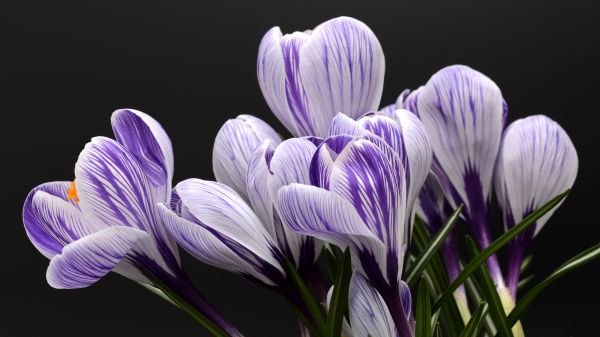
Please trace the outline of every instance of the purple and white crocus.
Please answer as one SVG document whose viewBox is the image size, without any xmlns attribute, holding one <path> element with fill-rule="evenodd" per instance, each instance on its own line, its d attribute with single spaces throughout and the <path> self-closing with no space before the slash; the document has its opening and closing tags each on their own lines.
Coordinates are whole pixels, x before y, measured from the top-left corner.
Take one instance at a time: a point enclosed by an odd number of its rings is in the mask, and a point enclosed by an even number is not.
<svg viewBox="0 0 600 337">
<path fill-rule="evenodd" d="M 31 191 L 26 199 L 23 212 L 23 219 L 27 235 L 36 248 L 51 261 L 47 271 L 47 280 L 52 287 L 66 289 L 87 287 L 112 271 L 145 285 L 154 286 L 153 279 L 158 279 L 200 311 L 221 328 L 233 336 L 242 336 L 222 318 L 196 291 L 182 270 L 176 244 L 167 231 L 157 213 L 157 203 L 170 203 L 173 168 L 173 154 L 170 140 L 160 124 L 149 116 L 136 110 L 125 109 L 115 111 L 111 119 L 116 140 L 103 137 L 96 137 L 84 147 L 75 166 L 75 180 L 71 182 L 60 181 L 42 184 Z"/>
<path fill-rule="evenodd" d="M 400 336 L 413 336 L 413 329 L 408 312 L 404 307 L 410 295 L 409 287 L 401 280 L 406 248 L 409 241 L 413 208 L 418 191 L 425 180 L 431 164 L 431 150 L 423 126 L 416 116 L 407 111 L 399 110 L 394 117 L 374 113 L 366 115 L 357 121 L 340 114 L 332 122 L 329 137 L 320 144 L 311 162 L 311 184 L 293 184 L 280 188 L 278 194 L 278 209 L 281 216 L 290 228 L 300 233 L 314 236 L 342 247 L 349 247 L 352 254 L 355 269 L 367 278 L 384 299 Z"/>
<path fill-rule="evenodd" d="M 573 186 L 578 170 L 578 156 L 573 144 L 565 131 L 558 123 L 543 115 L 537 115 L 518 120 L 509 125 L 504 134 L 495 172 L 495 189 L 502 209 L 505 229 L 509 229 L 555 196 Z M 509 245 L 508 258 L 507 285 L 511 295 L 515 299 L 518 286 L 521 263 L 527 247 L 553 214 L 554 209 L 542 217 L 531 227 L 512 241 Z"/>
<path fill-rule="evenodd" d="M 385 60 L 381 46 L 375 35 L 364 23 L 350 17 L 339 17 L 322 23 L 313 30 L 283 35 L 279 27 L 275 27 L 269 30 L 262 39 L 259 49 L 257 65 L 258 80 L 263 94 L 271 110 L 288 130 L 296 137 L 307 136 L 325 137 L 330 122 L 338 112 L 343 112 L 355 120 L 366 112 L 376 110 L 379 106 L 382 93 L 385 67 Z"/>
<path fill-rule="evenodd" d="M 491 242 L 491 234 L 487 219 L 488 213 L 488 202 L 491 197 L 493 172 L 500 145 L 506 114 L 506 106 L 499 88 L 493 81 L 481 73 L 466 66 L 455 65 L 444 68 L 433 75 L 427 84 L 407 96 L 403 104 L 417 114 L 423 123 L 430 138 L 434 156 L 432 171 L 453 210 L 461 203 L 465 205 L 462 215 L 475 239 L 482 248 L 487 247 Z M 488 265 L 492 277 L 498 288 L 504 288 L 504 282 L 496 255 L 488 258 Z"/>
<path fill-rule="evenodd" d="M 175 187 L 170 208 L 167 203 L 159 207 L 160 214 L 170 232 L 180 245 L 198 259 L 208 264 L 240 274 L 253 281 L 281 292 L 296 304 L 300 304 L 300 298 L 293 293 L 286 271 L 286 260 L 292 262 L 304 277 L 309 278 L 321 246 L 314 238 L 293 232 L 283 226 L 274 204 L 276 193 L 280 186 L 292 183 L 309 183 L 309 173 L 310 161 L 316 149 L 312 141 L 306 138 L 294 138 L 282 142 L 278 135 L 265 123 L 254 117 L 245 115 L 226 122 L 216 137 L 213 159 L 215 172 L 218 182 L 195 179 L 184 180 Z"/>
</svg>

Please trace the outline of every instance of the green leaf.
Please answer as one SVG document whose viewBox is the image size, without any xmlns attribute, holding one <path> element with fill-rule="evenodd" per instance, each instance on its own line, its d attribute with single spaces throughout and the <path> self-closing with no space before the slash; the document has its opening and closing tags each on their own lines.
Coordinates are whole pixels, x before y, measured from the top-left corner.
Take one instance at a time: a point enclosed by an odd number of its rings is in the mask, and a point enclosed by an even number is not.
<svg viewBox="0 0 600 337">
<path fill-rule="evenodd" d="M 434 327 L 434 337 L 443 337 L 442 332 L 442 330 L 439 322 L 436 322 L 435 326 Z"/>
<path fill-rule="evenodd" d="M 572 258 L 558 268 L 549 276 L 526 293 L 518 302 L 515 307 L 508 316 L 508 322 L 510 326 L 515 324 L 533 301 L 545 288 L 564 275 L 569 272 L 592 261 L 600 256 L 600 244 L 597 244 Z"/>
<path fill-rule="evenodd" d="M 425 274 L 431 282 L 433 286 L 432 294 L 433 298 L 437 298 L 441 295 L 442 291 L 449 286 L 448 274 L 439 253 L 433 255 L 425 270 Z M 446 329 L 447 337 L 457 337 L 464 327 L 458 308 L 455 301 L 447 301 L 441 308 L 441 318 L 443 325 Z M 427 243 L 431 241 L 431 237 L 428 232 L 425 224 L 419 217 L 415 217 L 415 221 L 413 231 L 413 240 L 418 250 L 422 252 L 427 245 Z M 440 310 L 434 311 L 439 314 Z"/>
<path fill-rule="evenodd" d="M 416 313 L 416 328 L 415 337 L 432 337 L 432 333 L 431 320 L 432 319 L 430 295 L 429 292 L 429 288 L 426 281 L 424 277 L 422 277 L 420 282 L 417 296 Z"/>
<path fill-rule="evenodd" d="M 324 331 L 326 325 L 323 313 L 321 307 L 318 303 L 309 287 L 305 283 L 293 264 L 289 261 L 286 261 L 287 273 L 290 277 L 295 286 L 307 309 L 316 326 L 319 331 Z"/>
<path fill-rule="evenodd" d="M 534 279 L 535 276 L 536 275 L 532 274 L 523 279 L 519 281 L 517 288 L 518 290 L 524 287 L 528 284 Z"/>
<path fill-rule="evenodd" d="M 413 288 L 415 284 L 428 264 L 430 260 L 437 252 L 439 248 L 450 232 L 459 217 L 463 207 L 462 203 L 452 214 L 449 218 L 446 223 L 431 240 L 416 259 L 406 279 L 407 284 Z"/>
<path fill-rule="evenodd" d="M 520 275 L 522 275 L 528 268 L 531 264 L 533 257 L 531 254 L 523 259 L 523 261 L 520 267 Z"/>
<path fill-rule="evenodd" d="M 555 197 L 524 219 L 518 224 L 507 231 L 474 258 L 465 266 L 463 270 L 454 281 L 444 292 L 440 298 L 436 302 L 433 307 L 434 311 L 439 309 L 443 303 L 452 297 L 453 293 L 473 272 L 477 270 L 482 263 L 516 236 L 520 234 L 541 217 L 551 210 L 563 200 L 567 196 L 570 191 L 570 189 Z"/>
<path fill-rule="evenodd" d="M 290 301 L 288 300 L 286 301 L 294 313 L 310 331 L 312 335 L 311 336 L 317 337 L 321 337 L 322 335 L 321 333 L 313 322 L 299 309 Z"/>
<path fill-rule="evenodd" d="M 483 320 L 487 312 L 489 305 L 484 301 L 479 304 L 477 308 L 471 317 L 465 328 L 461 333 L 459 337 L 477 337 L 481 328 Z"/>
<path fill-rule="evenodd" d="M 509 326 L 507 323 L 506 315 L 500 298 L 498 294 L 496 286 L 491 278 L 489 271 L 485 263 L 479 266 L 476 275 L 480 285 L 483 294 L 490 306 L 490 315 L 494 323 L 498 330 L 499 335 L 503 337 L 511 337 L 513 336 Z M 480 253 L 474 241 L 468 236 L 466 238 L 467 247 L 472 257 L 477 257 Z"/>
<path fill-rule="evenodd" d="M 202 313 L 171 289 L 163 282 L 149 273 L 145 273 L 143 274 L 151 280 L 155 287 L 159 290 L 181 309 L 193 318 L 197 322 L 201 325 L 214 336 L 219 337 L 227 337 L 231 336 L 215 324 Z"/>
<path fill-rule="evenodd" d="M 351 258 L 349 250 L 347 248 L 343 255 L 341 263 L 336 280 L 332 295 L 327 318 L 325 337 L 340 337 L 342 328 L 343 318 L 348 306 L 348 298 L 349 286 L 352 274 Z"/>
</svg>

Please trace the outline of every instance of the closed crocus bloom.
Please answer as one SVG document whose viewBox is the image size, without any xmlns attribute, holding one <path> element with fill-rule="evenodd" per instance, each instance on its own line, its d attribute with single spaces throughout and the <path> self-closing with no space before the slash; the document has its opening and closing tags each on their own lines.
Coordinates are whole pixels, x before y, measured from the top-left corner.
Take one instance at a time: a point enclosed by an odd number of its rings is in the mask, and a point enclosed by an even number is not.
<svg viewBox="0 0 600 337">
<path fill-rule="evenodd" d="M 543 115 L 537 115 L 515 121 L 505 130 L 495 172 L 495 187 L 499 202 L 503 211 L 505 227 L 506 231 L 557 195 L 572 187 L 576 178 L 578 167 L 578 157 L 575 148 L 568 135 L 558 123 Z M 530 228 L 510 243 L 509 251 L 508 286 L 513 297 L 515 297 L 519 279 L 519 271 L 524 252 L 528 245 L 536 234 L 542 229 L 554 211 L 554 209 L 542 217 Z"/>
<path fill-rule="evenodd" d="M 412 107 L 421 119 L 430 138 L 434 156 L 432 172 L 437 179 L 444 194 L 453 209 L 463 202 L 464 206 L 463 215 L 472 233 L 481 247 L 487 247 L 491 242 L 490 229 L 487 222 L 488 207 L 487 203 L 490 197 L 494 167 L 500 144 L 503 127 L 504 105 L 500 90 L 494 82 L 484 75 L 466 66 L 456 65 L 447 67 L 434 74 L 424 87 L 408 98 L 406 104 Z M 500 287 L 504 284 L 497 258 L 493 255 L 487 262 L 495 283 Z"/>
<path fill-rule="evenodd" d="M 25 201 L 23 217 L 26 232 L 31 241 L 40 252 L 51 260 L 47 272 L 48 283 L 54 288 L 80 288 L 89 286 L 111 271 L 150 286 L 155 286 L 155 279 L 161 282 L 206 316 L 220 328 L 234 336 L 239 336 L 238 332 L 227 324 L 194 289 L 181 268 L 177 247 L 158 216 L 156 203 L 170 203 L 173 168 L 173 155 L 170 139 L 158 122 L 142 112 L 126 109 L 113 112 L 112 123 L 116 140 L 103 137 L 96 137 L 84 147 L 75 166 L 75 180 L 71 182 L 52 182 L 41 185 L 32 190 Z"/>
<path fill-rule="evenodd" d="M 265 140 L 271 140 L 277 144 L 281 142 L 280 136 L 266 123 L 260 119 L 250 115 L 241 115 L 236 118 L 228 121 L 223 125 L 216 136 L 213 151 L 213 169 L 216 180 L 231 187 L 244 198 L 247 199 L 246 190 L 246 176 L 249 161 L 256 148 Z"/>
<path fill-rule="evenodd" d="M 159 213 L 169 231 L 180 245 L 196 258 L 208 264 L 239 274 L 252 281 L 278 291 L 301 309 L 303 305 L 298 295 L 294 293 L 286 268 L 287 260 L 295 265 L 301 276 L 307 279 L 311 276 L 320 246 L 316 239 L 293 232 L 283 226 L 274 203 L 277 191 L 281 186 L 292 183 L 309 183 L 310 161 L 316 149 L 311 140 L 302 138 L 292 138 L 278 144 L 272 140 L 265 140 L 249 157 L 246 179 L 248 202 L 232 188 L 222 183 L 195 179 L 189 179 L 179 183 L 174 189 L 172 205 L 163 204 L 159 205 Z"/>
<path fill-rule="evenodd" d="M 292 184 L 280 188 L 278 192 L 277 208 L 283 220 L 290 228 L 303 234 L 314 236 L 342 247 L 349 247 L 352 254 L 355 268 L 369 280 L 385 300 L 401 336 L 412 336 L 408 313 L 403 306 L 408 286 L 400 279 L 403 268 L 404 256 L 410 234 L 411 210 L 416 194 L 427 174 L 431 160 L 429 145 L 426 137 L 416 137 L 420 133 L 425 134 L 422 125 L 411 113 L 406 111 L 414 120 L 402 120 L 403 116 L 398 116 L 399 121 L 384 115 L 372 115 L 356 122 L 342 115 L 337 116 L 330 132 L 338 134 L 329 137 L 319 145 L 312 160 L 310 176 L 312 185 Z"/>
<path fill-rule="evenodd" d="M 355 119 L 367 112 L 377 110 L 381 98 L 385 67 L 385 61 L 381 46 L 375 35 L 364 23 L 350 17 L 340 17 L 325 22 L 318 26 L 314 30 L 283 35 L 279 27 L 274 27 L 265 34 L 259 48 L 257 71 L 259 84 L 269 107 L 289 131 L 296 136 L 314 136 L 325 137 L 330 122 L 338 112 L 342 112 Z"/>
</svg>

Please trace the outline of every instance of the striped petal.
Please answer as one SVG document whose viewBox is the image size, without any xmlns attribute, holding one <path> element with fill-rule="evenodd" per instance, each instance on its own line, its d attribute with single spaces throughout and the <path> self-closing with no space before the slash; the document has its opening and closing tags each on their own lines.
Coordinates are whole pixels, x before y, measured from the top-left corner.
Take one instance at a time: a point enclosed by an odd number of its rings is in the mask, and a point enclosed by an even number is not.
<svg viewBox="0 0 600 337">
<path fill-rule="evenodd" d="M 349 142 L 356 140 L 356 137 L 348 135 L 337 135 L 329 137 L 318 146 L 311 162 L 310 171 L 310 178 L 311 184 L 322 188 L 329 189 L 329 177 L 330 177 L 334 162 Z"/>
<path fill-rule="evenodd" d="M 486 203 L 490 196 L 493 170 L 500 144 L 503 125 L 503 100 L 500 90 L 493 81 L 484 75 L 468 67 L 458 65 L 445 68 L 434 74 L 418 95 L 417 111 L 430 138 L 435 158 L 433 170 L 453 208 L 461 203 L 465 204 L 468 221 L 472 223 L 479 221 L 476 217 L 484 217 L 487 208 Z"/>
<path fill-rule="evenodd" d="M 127 255 L 137 241 L 148 235 L 144 231 L 129 227 L 117 226 L 107 228 L 84 237 L 65 246 L 61 253 L 51 259 L 47 272 L 47 281 L 52 287 L 61 289 L 84 288 L 94 283 L 116 267 Z"/>
<path fill-rule="evenodd" d="M 321 137 L 325 136 L 330 122 L 337 113 L 342 111 L 351 117 L 356 118 L 368 111 L 377 109 L 382 93 L 385 62 L 381 46 L 372 31 L 360 21 L 346 17 L 339 17 L 328 21 L 316 27 L 313 31 L 299 32 L 283 36 L 278 27 L 272 28 L 265 36 L 260 44 L 257 66 L 257 70 L 260 87 L 270 108 L 288 129 L 296 136 L 316 135 Z"/>
<path fill-rule="evenodd" d="M 165 201 L 163 197 L 157 197 L 156 192 L 137 160 L 120 144 L 113 140 L 102 137 L 96 137 L 89 143 L 81 153 L 75 169 L 77 192 L 80 201 L 78 205 L 88 220 L 110 226 L 127 226 L 143 230 L 151 234 L 152 240 L 146 240 L 144 245 L 136 247 L 136 251 L 142 252 L 156 262 L 166 270 L 176 268 L 179 263 L 177 251 L 175 244 L 167 233 L 156 212 L 156 203 Z"/>
<path fill-rule="evenodd" d="M 254 261 L 247 262 L 254 266 L 256 261 L 260 261 L 260 266 L 283 271 L 278 259 L 281 254 L 271 237 L 256 215 L 239 195 L 235 191 L 224 184 L 196 179 L 188 179 L 178 184 L 175 189 L 180 198 L 182 207 L 181 217 L 194 223 L 194 227 L 179 225 L 177 226 L 185 232 L 179 233 L 171 228 L 172 233 L 184 247 L 193 248 L 192 253 L 200 251 L 207 247 L 205 241 L 185 241 L 207 236 L 201 232 L 207 230 L 237 254 L 249 260 L 248 252 L 253 256 Z M 196 233 L 190 237 L 185 234 L 193 229 Z M 204 256 L 212 253 L 204 252 Z M 197 254 L 200 259 L 203 254 Z"/>
<path fill-rule="evenodd" d="M 396 328 L 389 310 L 383 298 L 369 283 L 361 274 L 354 273 L 351 280 L 348 299 L 350 322 L 352 329 L 352 333 L 354 337 L 397 337 Z"/>
<path fill-rule="evenodd" d="M 313 236 L 342 247 L 350 247 L 353 256 L 353 260 L 357 262 L 357 267 L 362 271 L 374 268 L 384 274 L 387 260 L 385 245 L 368 229 L 352 205 L 346 200 L 332 192 L 314 186 L 297 184 L 291 184 L 280 189 L 278 193 L 277 208 L 282 219 L 287 226 L 297 232 Z M 374 262 L 374 265 L 365 266 L 357 261 L 365 261 Z"/>
<path fill-rule="evenodd" d="M 188 252 L 196 258 L 203 262 L 216 267 L 257 279 L 266 284 L 274 285 L 273 281 L 267 277 L 273 273 L 279 274 L 277 267 L 267 264 L 253 252 L 232 238 L 217 231 L 199 222 L 193 222 L 180 216 L 162 204 L 159 204 L 159 213 L 165 225 L 177 242 Z"/>
<path fill-rule="evenodd" d="M 548 117 L 541 115 L 537 115 L 515 121 L 505 131 L 496 168 L 495 185 L 498 197 L 505 216 L 505 226 L 511 227 L 518 222 L 557 195 L 572 187 L 578 171 L 578 157 L 575 148 L 568 135 L 560 125 Z M 554 211 L 552 210 L 537 221 L 535 231 L 535 235 L 541 230 Z"/>
<path fill-rule="evenodd" d="M 238 194 L 247 200 L 246 189 L 246 179 L 249 162 L 256 148 L 265 140 L 271 140 L 277 144 L 282 141 L 279 135 L 267 124 L 258 118 L 248 115 L 240 115 L 235 119 L 231 119 L 224 124 L 219 131 L 216 137 L 213 150 L 213 169 L 216 180 L 229 186 L 235 190 Z"/>
<path fill-rule="evenodd" d="M 75 200 L 68 200 L 68 190 L 72 183 L 68 182 L 50 182 L 39 186 L 33 189 L 29 194 L 26 199 L 23 211 L 23 220 L 26 232 L 30 240 L 41 253 L 48 258 L 52 258 L 55 255 L 60 254 L 64 246 L 76 240 L 97 230 L 96 226 L 85 220 L 81 212 L 75 203 Z"/>
<path fill-rule="evenodd" d="M 302 138 L 293 138 L 285 141 L 275 148 L 273 143 L 265 142 L 259 147 L 250 163 L 247 180 L 248 186 L 248 193 L 252 205 L 258 214 L 262 214 L 261 219 L 266 225 L 272 237 L 277 239 L 280 248 L 299 266 L 301 262 L 311 265 L 316 257 L 316 251 L 320 246 L 315 244 L 312 238 L 290 231 L 287 226 L 283 226 L 277 213 L 273 209 L 279 188 L 292 183 L 310 184 L 309 169 L 311 160 L 317 147 L 310 140 Z"/>
<path fill-rule="evenodd" d="M 361 138 L 365 135 L 365 131 L 361 124 L 360 124 L 353 119 L 342 113 L 338 113 L 333 119 L 329 127 L 328 132 L 328 136 L 346 135 Z"/>
<path fill-rule="evenodd" d="M 404 181 L 404 169 L 397 156 L 389 147 L 387 153 L 382 150 L 385 144 L 376 145 L 369 141 L 363 139 L 349 143 L 337 158 L 331 171 L 329 189 L 351 203 L 367 227 L 393 252 L 400 253 L 405 242 L 405 216 L 407 211 L 406 206 L 406 187 Z M 398 271 L 402 270 L 401 265 Z"/>
<path fill-rule="evenodd" d="M 111 118 L 112 125 L 117 141 L 127 149 L 137 160 L 151 184 L 160 189 L 159 195 L 163 196 L 167 203 L 170 196 L 171 183 L 174 167 L 174 160 L 172 147 L 170 139 L 160 124 L 154 119 L 145 113 L 131 109 L 122 109 L 114 112 Z"/>
</svg>

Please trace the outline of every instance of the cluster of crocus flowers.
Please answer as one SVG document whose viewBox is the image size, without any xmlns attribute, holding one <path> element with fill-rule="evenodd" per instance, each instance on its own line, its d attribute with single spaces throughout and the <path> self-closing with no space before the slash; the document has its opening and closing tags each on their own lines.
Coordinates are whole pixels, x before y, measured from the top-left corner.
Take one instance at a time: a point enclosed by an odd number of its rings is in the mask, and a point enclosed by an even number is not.
<svg viewBox="0 0 600 337">
<path fill-rule="evenodd" d="M 49 284 L 58 288 L 78 288 L 90 285 L 111 271 L 152 287 L 168 287 L 227 335 L 241 335 L 196 292 L 182 270 L 176 244 L 200 261 L 241 275 L 248 280 L 281 293 L 307 317 L 310 313 L 291 279 L 296 274 L 319 290 L 322 302 L 329 287 L 316 262 L 324 246 L 333 245 L 351 251 L 353 272 L 348 295 L 349 321 L 344 324 L 345 337 L 412 337 L 416 333 L 410 288 L 403 279 L 416 215 L 422 218 L 432 234 L 441 229 L 452 210 L 464 205 L 461 216 L 481 249 L 493 242 L 487 205 L 495 188 L 502 211 L 507 230 L 575 182 L 578 155 L 564 129 L 546 116 L 535 116 L 516 121 L 505 130 L 508 108 L 498 86 L 483 74 L 465 66 L 449 66 L 435 73 L 427 83 L 413 92 L 403 91 L 395 104 L 380 107 L 385 66 L 382 48 L 373 32 L 359 20 L 343 17 L 327 21 L 313 30 L 283 35 L 277 26 L 267 32 L 260 44 L 257 65 L 258 80 L 267 104 L 294 138 L 284 140 L 268 123 L 246 114 L 226 122 L 216 136 L 213 152 L 213 168 L 216 180 L 186 179 L 172 188 L 173 156 L 170 140 L 160 125 L 147 115 L 135 110 L 117 110 L 112 118 L 116 139 L 95 138 L 85 147 L 76 165 L 74 182 L 46 183 L 35 188 L 26 199 L 23 218 L 28 236 L 39 251 L 51 260 L 47 275 Z M 487 261 L 491 276 L 508 310 L 515 302 L 520 266 L 527 246 L 549 218 L 550 212 L 509 245 L 507 274 L 494 254 Z M 456 235 L 450 233 L 441 250 L 450 281 L 462 271 Z M 463 287 L 454 293 L 462 316 L 468 321 L 469 307 Z"/>
</svg>

